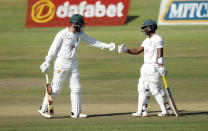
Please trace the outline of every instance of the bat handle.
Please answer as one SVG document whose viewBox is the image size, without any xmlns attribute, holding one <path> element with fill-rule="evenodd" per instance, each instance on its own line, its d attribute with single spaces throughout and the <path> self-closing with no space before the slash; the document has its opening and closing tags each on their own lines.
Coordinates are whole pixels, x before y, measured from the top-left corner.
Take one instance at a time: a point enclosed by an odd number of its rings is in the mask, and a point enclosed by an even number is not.
<svg viewBox="0 0 208 131">
<path fill-rule="evenodd" d="M 49 83 L 48 73 L 44 74 L 46 75 L 46 84 L 50 84 Z"/>
<path fill-rule="evenodd" d="M 162 76 L 164 83 L 165 87 L 168 88 L 168 86 L 165 76 Z"/>
</svg>

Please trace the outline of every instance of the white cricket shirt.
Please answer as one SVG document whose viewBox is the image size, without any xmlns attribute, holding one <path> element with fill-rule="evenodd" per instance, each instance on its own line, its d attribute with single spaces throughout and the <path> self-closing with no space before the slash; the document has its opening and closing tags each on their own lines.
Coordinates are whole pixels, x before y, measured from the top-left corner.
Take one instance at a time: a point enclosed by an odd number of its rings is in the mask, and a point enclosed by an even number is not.
<svg viewBox="0 0 208 131">
<path fill-rule="evenodd" d="M 144 46 L 144 63 L 152 64 L 156 64 L 158 63 L 157 60 L 158 59 L 157 52 L 157 48 L 163 48 L 163 41 L 161 37 L 159 35 L 155 34 L 150 38 L 149 37 L 144 40 L 141 45 L 143 48 Z"/>
<path fill-rule="evenodd" d="M 106 44 L 99 41 L 88 36 L 83 32 L 82 31 L 75 33 L 70 32 L 68 27 L 64 29 L 63 29 L 59 32 L 57 34 L 48 52 L 48 54 L 45 59 L 48 61 L 51 61 L 54 55 L 55 56 L 60 57 L 66 59 L 72 59 L 76 58 L 76 51 L 79 45 L 80 41 L 85 41 L 89 44 L 96 47 L 103 49 L 105 48 L 109 48 L 111 46 L 108 44 Z"/>
</svg>

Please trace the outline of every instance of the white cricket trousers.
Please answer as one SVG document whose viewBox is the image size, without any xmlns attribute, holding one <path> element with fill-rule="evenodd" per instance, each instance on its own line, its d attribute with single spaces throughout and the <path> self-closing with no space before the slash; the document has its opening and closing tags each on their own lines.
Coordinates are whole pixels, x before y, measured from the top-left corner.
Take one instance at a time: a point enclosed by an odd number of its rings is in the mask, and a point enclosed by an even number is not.
<svg viewBox="0 0 208 131">
<path fill-rule="evenodd" d="M 65 78 L 66 79 L 67 77 L 68 81 L 69 87 L 71 90 L 71 105 L 72 109 L 71 110 L 74 114 L 75 115 L 79 115 L 81 112 L 81 95 L 82 87 L 80 83 L 80 74 L 78 68 L 78 63 L 76 59 L 65 59 L 58 57 L 57 58 L 54 63 L 54 69 L 53 78 L 51 84 L 53 95 L 52 93 L 53 99 L 54 101 L 56 96 L 56 95 L 61 92 Z M 47 110 L 47 105 L 48 99 L 45 94 L 42 106 L 42 111 Z"/>
<path fill-rule="evenodd" d="M 160 85 L 161 79 L 159 75 L 157 64 L 145 64 L 147 63 L 143 64 L 140 70 L 140 76 L 138 84 L 138 94 L 139 92 L 138 99 L 138 112 L 141 113 L 145 110 L 147 109 L 145 108 L 144 108 L 147 103 L 149 98 L 149 93 L 148 95 L 149 90 L 155 98 L 159 105 L 163 113 L 166 113 L 166 109 L 164 104 L 164 100 L 160 92 L 161 88 L 161 83 Z"/>
</svg>

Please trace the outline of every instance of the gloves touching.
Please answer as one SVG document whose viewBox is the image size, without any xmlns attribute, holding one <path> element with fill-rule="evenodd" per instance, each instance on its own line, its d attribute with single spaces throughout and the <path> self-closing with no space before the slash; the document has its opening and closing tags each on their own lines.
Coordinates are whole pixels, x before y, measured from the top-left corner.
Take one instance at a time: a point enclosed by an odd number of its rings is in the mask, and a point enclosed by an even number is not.
<svg viewBox="0 0 208 131">
<path fill-rule="evenodd" d="M 125 45 L 123 44 L 119 45 L 118 46 L 118 53 L 122 53 L 126 52 L 127 49 Z"/>
</svg>

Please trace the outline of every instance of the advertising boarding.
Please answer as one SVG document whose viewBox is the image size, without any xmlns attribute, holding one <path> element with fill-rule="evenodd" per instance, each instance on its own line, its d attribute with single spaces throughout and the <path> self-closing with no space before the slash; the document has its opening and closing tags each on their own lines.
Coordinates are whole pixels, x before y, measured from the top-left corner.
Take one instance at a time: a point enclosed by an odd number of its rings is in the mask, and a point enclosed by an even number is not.
<svg viewBox="0 0 208 131">
<path fill-rule="evenodd" d="M 85 19 L 86 26 L 115 26 L 124 25 L 126 19 L 128 14 L 129 0 L 28 0 L 28 5 L 26 19 L 26 27 L 53 27 L 68 26 L 70 17 L 74 14 L 80 14 L 84 16 L 84 21 Z"/>
<path fill-rule="evenodd" d="M 161 0 L 160 9 L 158 20 L 158 24 L 161 25 L 208 25 L 208 0 Z"/>
</svg>

